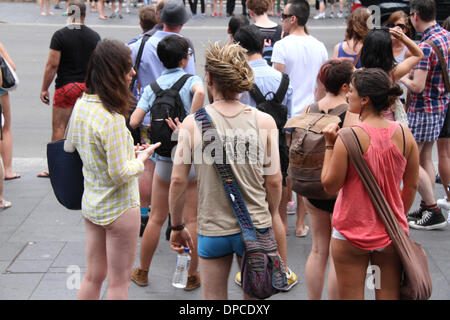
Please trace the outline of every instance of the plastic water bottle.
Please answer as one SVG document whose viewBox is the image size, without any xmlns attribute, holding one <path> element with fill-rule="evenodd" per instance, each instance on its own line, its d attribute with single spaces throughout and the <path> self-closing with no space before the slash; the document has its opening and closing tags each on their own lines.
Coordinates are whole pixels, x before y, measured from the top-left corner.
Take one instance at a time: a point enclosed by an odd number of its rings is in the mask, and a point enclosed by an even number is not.
<svg viewBox="0 0 450 320">
<path fill-rule="evenodd" d="M 177 288 L 185 288 L 187 283 L 188 275 L 188 269 L 190 264 L 191 258 L 189 254 L 189 248 L 185 247 L 184 249 L 184 253 L 182 254 L 178 254 L 177 256 L 176 265 L 176 269 L 174 273 L 172 281 L 172 285 Z"/>
</svg>

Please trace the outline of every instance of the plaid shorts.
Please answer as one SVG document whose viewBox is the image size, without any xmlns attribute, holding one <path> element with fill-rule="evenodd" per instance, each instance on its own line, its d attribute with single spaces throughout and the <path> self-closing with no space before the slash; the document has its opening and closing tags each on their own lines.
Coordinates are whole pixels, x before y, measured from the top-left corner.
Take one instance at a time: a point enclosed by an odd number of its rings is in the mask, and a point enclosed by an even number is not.
<svg viewBox="0 0 450 320">
<path fill-rule="evenodd" d="M 75 83 L 69 83 L 55 90 L 54 98 L 53 102 L 53 106 L 59 108 L 72 108 L 75 104 L 78 98 L 80 98 L 86 89 L 85 83 L 73 82 Z"/>
<path fill-rule="evenodd" d="M 408 120 L 408 125 L 417 143 L 418 142 L 432 142 L 437 140 L 439 136 L 445 120 L 445 115 L 441 113 L 412 112 L 408 112 L 407 116 Z"/>
</svg>

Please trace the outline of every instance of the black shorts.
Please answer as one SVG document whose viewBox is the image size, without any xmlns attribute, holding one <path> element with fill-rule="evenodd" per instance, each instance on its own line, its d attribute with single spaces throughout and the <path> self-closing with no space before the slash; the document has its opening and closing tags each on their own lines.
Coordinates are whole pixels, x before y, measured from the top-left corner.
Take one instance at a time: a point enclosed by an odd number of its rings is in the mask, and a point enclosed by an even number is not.
<svg viewBox="0 0 450 320">
<path fill-rule="evenodd" d="M 311 199 L 307 198 L 307 199 L 312 205 L 318 209 L 328 212 L 331 214 L 333 213 L 334 208 L 336 201 L 336 199 L 326 200 Z"/>
<path fill-rule="evenodd" d="M 450 106 L 448 106 L 447 109 L 445 120 L 439 136 L 438 138 L 450 138 L 450 111 L 449 113 Z"/>
</svg>

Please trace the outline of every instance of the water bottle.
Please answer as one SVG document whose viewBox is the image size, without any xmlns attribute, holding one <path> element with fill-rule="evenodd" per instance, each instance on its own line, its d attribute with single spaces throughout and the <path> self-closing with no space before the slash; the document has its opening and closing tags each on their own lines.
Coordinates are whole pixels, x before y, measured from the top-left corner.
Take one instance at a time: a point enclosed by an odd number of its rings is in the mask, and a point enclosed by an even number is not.
<svg viewBox="0 0 450 320">
<path fill-rule="evenodd" d="M 176 269 L 174 273 L 172 281 L 172 285 L 177 288 L 185 288 L 187 283 L 188 275 L 188 269 L 190 264 L 191 258 L 189 254 L 189 248 L 185 247 L 184 249 L 184 253 L 182 254 L 178 254 L 177 256 L 176 265 Z"/>
</svg>

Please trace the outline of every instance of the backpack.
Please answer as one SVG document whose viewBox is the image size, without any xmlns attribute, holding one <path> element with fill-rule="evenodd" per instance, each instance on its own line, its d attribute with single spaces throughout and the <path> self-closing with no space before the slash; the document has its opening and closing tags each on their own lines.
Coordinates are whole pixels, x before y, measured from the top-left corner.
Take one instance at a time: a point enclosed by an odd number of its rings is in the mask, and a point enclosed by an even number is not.
<svg viewBox="0 0 450 320">
<path fill-rule="evenodd" d="M 283 105 L 282 102 L 288 90 L 290 80 L 288 75 L 282 72 L 282 77 L 280 85 L 276 93 L 271 91 L 264 95 L 261 92 L 255 83 L 252 90 L 249 93 L 257 105 L 257 109 L 263 112 L 270 114 L 274 119 L 279 130 L 279 141 L 280 163 L 282 173 L 287 171 L 289 163 L 289 149 L 286 142 L 286 137 L 283 128 L 286 123 L 287 119 L 288 110 L 287 106 Z M 270 100 L 266 100 L 266 98 L 271 93 L 275 96 Z"/>
<path fill-rule="evenodd" d="M 328 200 L 335 199 L 336 195 L 329 194 L 325 191 L 321 182 L 321 175 L 325 153 L 325 140 L 322 131 L 326 126 L 332 123 L 338 124 L 342 122 L 341 117 L 348 109 L 348 104 L 343 104 L 338 106 L 332 110 L 327 114 L 321 113 L 316 102 L 308 107 L 307 113 L 302 114 L 292 118 L 287 121 L 285 128 L 295 128 L 292 134 L 291 145 L 289 151 L 289 159 L 288 176 L 292 183 L 292 190 L 298 194 L 307 198 L 313 199 Z"/>
<path fill-rule="evenodd" d="M 192 75 L 188 74 L 184 74 L 173 86 L 163 91 L 155 81 L 150 84 L 151 88 L 155 95 L 155 99 L 150 110 L 151 119 L 150 126 L 150 139 L 153 144 L 161 141 L 161 146 L 154 151 L 160 155 L 166 157 L 171 157 L 172 149 L 177 145 L 177 141 L 172 141 L 172 131 L 165 120 L 169 118 L 174 119 L 178 117 L 181 123 L 187 115 L 181 99 L 179 92 L 186 82 Z"/>
</svg>

